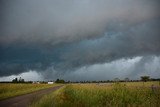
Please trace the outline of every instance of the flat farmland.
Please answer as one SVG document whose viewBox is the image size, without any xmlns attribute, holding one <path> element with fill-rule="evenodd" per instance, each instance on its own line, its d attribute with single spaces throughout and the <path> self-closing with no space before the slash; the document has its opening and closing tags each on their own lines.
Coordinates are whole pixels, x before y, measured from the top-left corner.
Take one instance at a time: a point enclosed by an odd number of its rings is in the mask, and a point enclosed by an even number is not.
<svg viewBox="0 0 160 107">
<path fill-rule="evenodd" d="M 40 90 L 48 88 L 59 85 L 57 84 L 26 84 L 16 83 L 18 84 L 14 83 L 16 84 L 10 83 L 1 83 L 0 86 L 0 100 L 6 99 L 8 98 L 17 96 L 29 93 Z"/>
<path fill-rule="evenodd" d="M 159 82 L 117 82 L 115 83 L 100 83 L 80 84 L 70 84 L 66 85 L 62 88 L 50 94 L 43 97 L 38 101 L 34 102 L 29 106 L 32 107 L 136 107 L 159 107 L 160 105 L 160 86 Z"/>
</svg>

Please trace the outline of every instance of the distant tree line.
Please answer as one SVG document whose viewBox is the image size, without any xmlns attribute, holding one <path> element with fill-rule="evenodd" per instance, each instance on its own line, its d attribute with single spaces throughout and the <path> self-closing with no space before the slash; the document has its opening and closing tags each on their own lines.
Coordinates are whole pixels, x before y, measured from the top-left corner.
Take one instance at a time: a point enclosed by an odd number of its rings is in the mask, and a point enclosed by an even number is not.
<svg viewBox="0 0 160 107">
<path fill-rule="evenodd" d="M 150 77 L 148 76 L 141 76 L 141 81 L 146 82 L 150 80 Z"/>
<path fill-rule="evenodd" d="M 97 81 L 93 80 L 95 81 L 89 81 L 91 80 L 85 81 L 86 80 L 82 81 L 66 81 L 62 79 L 58 79 L 54 82 L 57 83 L 106 83 L 121 82 L 137 82 L 144 81 L 142 82 L 153 81 L 160 81 L 160 78 L 155 79 L 157 78 L 150 78 L 150 76 L 141 76 L 139 80 L 132 80 L 128 78 L 121 79 L 117 78 L 116 78 L 112 80 L 103 80 Z M 33 83 L 33 81 L 26 81 L 22 78 L 20 76 L 19 80 L 18 78 L 14 78 L 12 81 L 12 83 Z M 40 83 L 45 84 L 48 82 L 46 81 L 37 81 Z M 11 82 L 7 82 L 3 81 L 5 82 L 0 82 L 1 83 L 9 83 Z"/>
<path fill-rule="evenodd" d="M 58 79 L 54 82 L 57 83 L 64 83 L 66 82 L 62 79 Z"/>
<path fill-rule="evenodd" d="M 122 80 L 118 78 L 116 78 L 112 80 L 105 80 L 101 81 L 103 80 L 99 81 L 66 81 L 66 83 L 107 83 L 120 82 L 139 82 L 144 81 L 142 82 L 153 81 L 160 81 L 160 78 L 156 79 L 154 78 L 150 78 L 150 76 L 142 76 L 141 75 L 140 80 L 131 80 L 128 78 L 126 78 Z"/>
<path fill-rule="evenodd" d="M 19 79 L 17 78 L 13 79 L 12 82 L 15 83 L 24 83 L 26 81 L 24 79 L 20 77 Z"/>
</svg>

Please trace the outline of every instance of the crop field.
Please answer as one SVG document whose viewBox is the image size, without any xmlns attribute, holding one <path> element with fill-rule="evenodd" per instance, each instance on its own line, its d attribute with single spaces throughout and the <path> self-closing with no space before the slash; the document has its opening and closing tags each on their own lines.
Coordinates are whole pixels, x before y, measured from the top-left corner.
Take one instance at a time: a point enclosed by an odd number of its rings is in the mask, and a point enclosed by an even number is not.
<svg viewBox="0 0 160 107">
<path fill-rule="evenodd" d="M 57 86 L 57 84 L 23 84 L 17 83 L 19 84 L 7 83 L 1 83 L 0 86 L 0 100 L 16 96 L 29 93 L 39 90 L 55 86 Z"/>
<path fill-rule="evenodd" d="M 70 84 L 66 85 L 62 88 L 50 94 L 43 97 L 38 101 L 34 102 L 29 106 L 32 107 L 160 107 L 160 83 L 158 82 L 117 82 L 115 83 L 103 83 L 77 84 Z"/>
</svg>

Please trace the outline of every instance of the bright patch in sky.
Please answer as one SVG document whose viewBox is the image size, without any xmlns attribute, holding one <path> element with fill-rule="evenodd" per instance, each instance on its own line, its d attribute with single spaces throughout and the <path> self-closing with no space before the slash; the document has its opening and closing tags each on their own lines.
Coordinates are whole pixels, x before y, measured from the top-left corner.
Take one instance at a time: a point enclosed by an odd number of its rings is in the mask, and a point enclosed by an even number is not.
<svg viewBox="0 0 160 107">
<path fill-rule="evenodd" d="M 30 70 L 30 71 L 22 73 L 18 75 L 14 75 L 3 77 L 0 78 L 0 81 L 11 81 L 15 78 L 18 78 L 19 80 L 20 77 L 24 79 L 26 81 L 39 81 L 43 80 L 43 78 L 41 74 L 36 72 L 37 71 L 34 71 Z"/>
</svg>

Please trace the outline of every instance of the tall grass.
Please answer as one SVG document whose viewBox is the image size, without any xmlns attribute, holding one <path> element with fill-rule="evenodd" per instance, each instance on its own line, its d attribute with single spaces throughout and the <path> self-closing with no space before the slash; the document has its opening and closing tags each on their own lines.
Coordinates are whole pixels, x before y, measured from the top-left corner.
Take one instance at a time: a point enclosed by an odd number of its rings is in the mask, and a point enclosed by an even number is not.
<svg viewBox="0 0 160 107">
<path fill-rule="evenodd" d="M 46 96 L 39 101 L 35 103 L 30 107 L 111 107 L 133 107 L 137 106 L 148 107 L 159 107 L 160 105 L 160 88 L 157 83 L 158 82 L 152 83 L 148 82 L 143 84 L 144 83 L 140 83 L 136 82 L 137 83 L 124 83 L 104 84 L 74 84 L 65 86 L 63 89 L 57 91 L 57 92 Z M 153 86 L 153 83 L 155 87 L 151 87 Z"/>
<path fill-rule="evenodd" d="M 32 104 L 28 107 L 59 107 L 57 106 L 61 103 L 63 103 L 63 95 L 62 95 L 64 91 L 65 87 L 64 85 L 63 87 L 58 90 L 55 91 L 50 94 L 48 94 L 44 96 L 39 100 L 37 102 L 37 99 L 34 103 L 33 101 Z M 64 105 L 63 107 L 65 107 Z"/>
<path fill-rule="evenodd" d="M 42 84 L 17 84 L 5 83 L 1 83 L 0 86 L 0 100 L 15 96 L 24 94 L 39 90 L 55 86 L 55 83 L 54 85 Z"/>
</svg>

